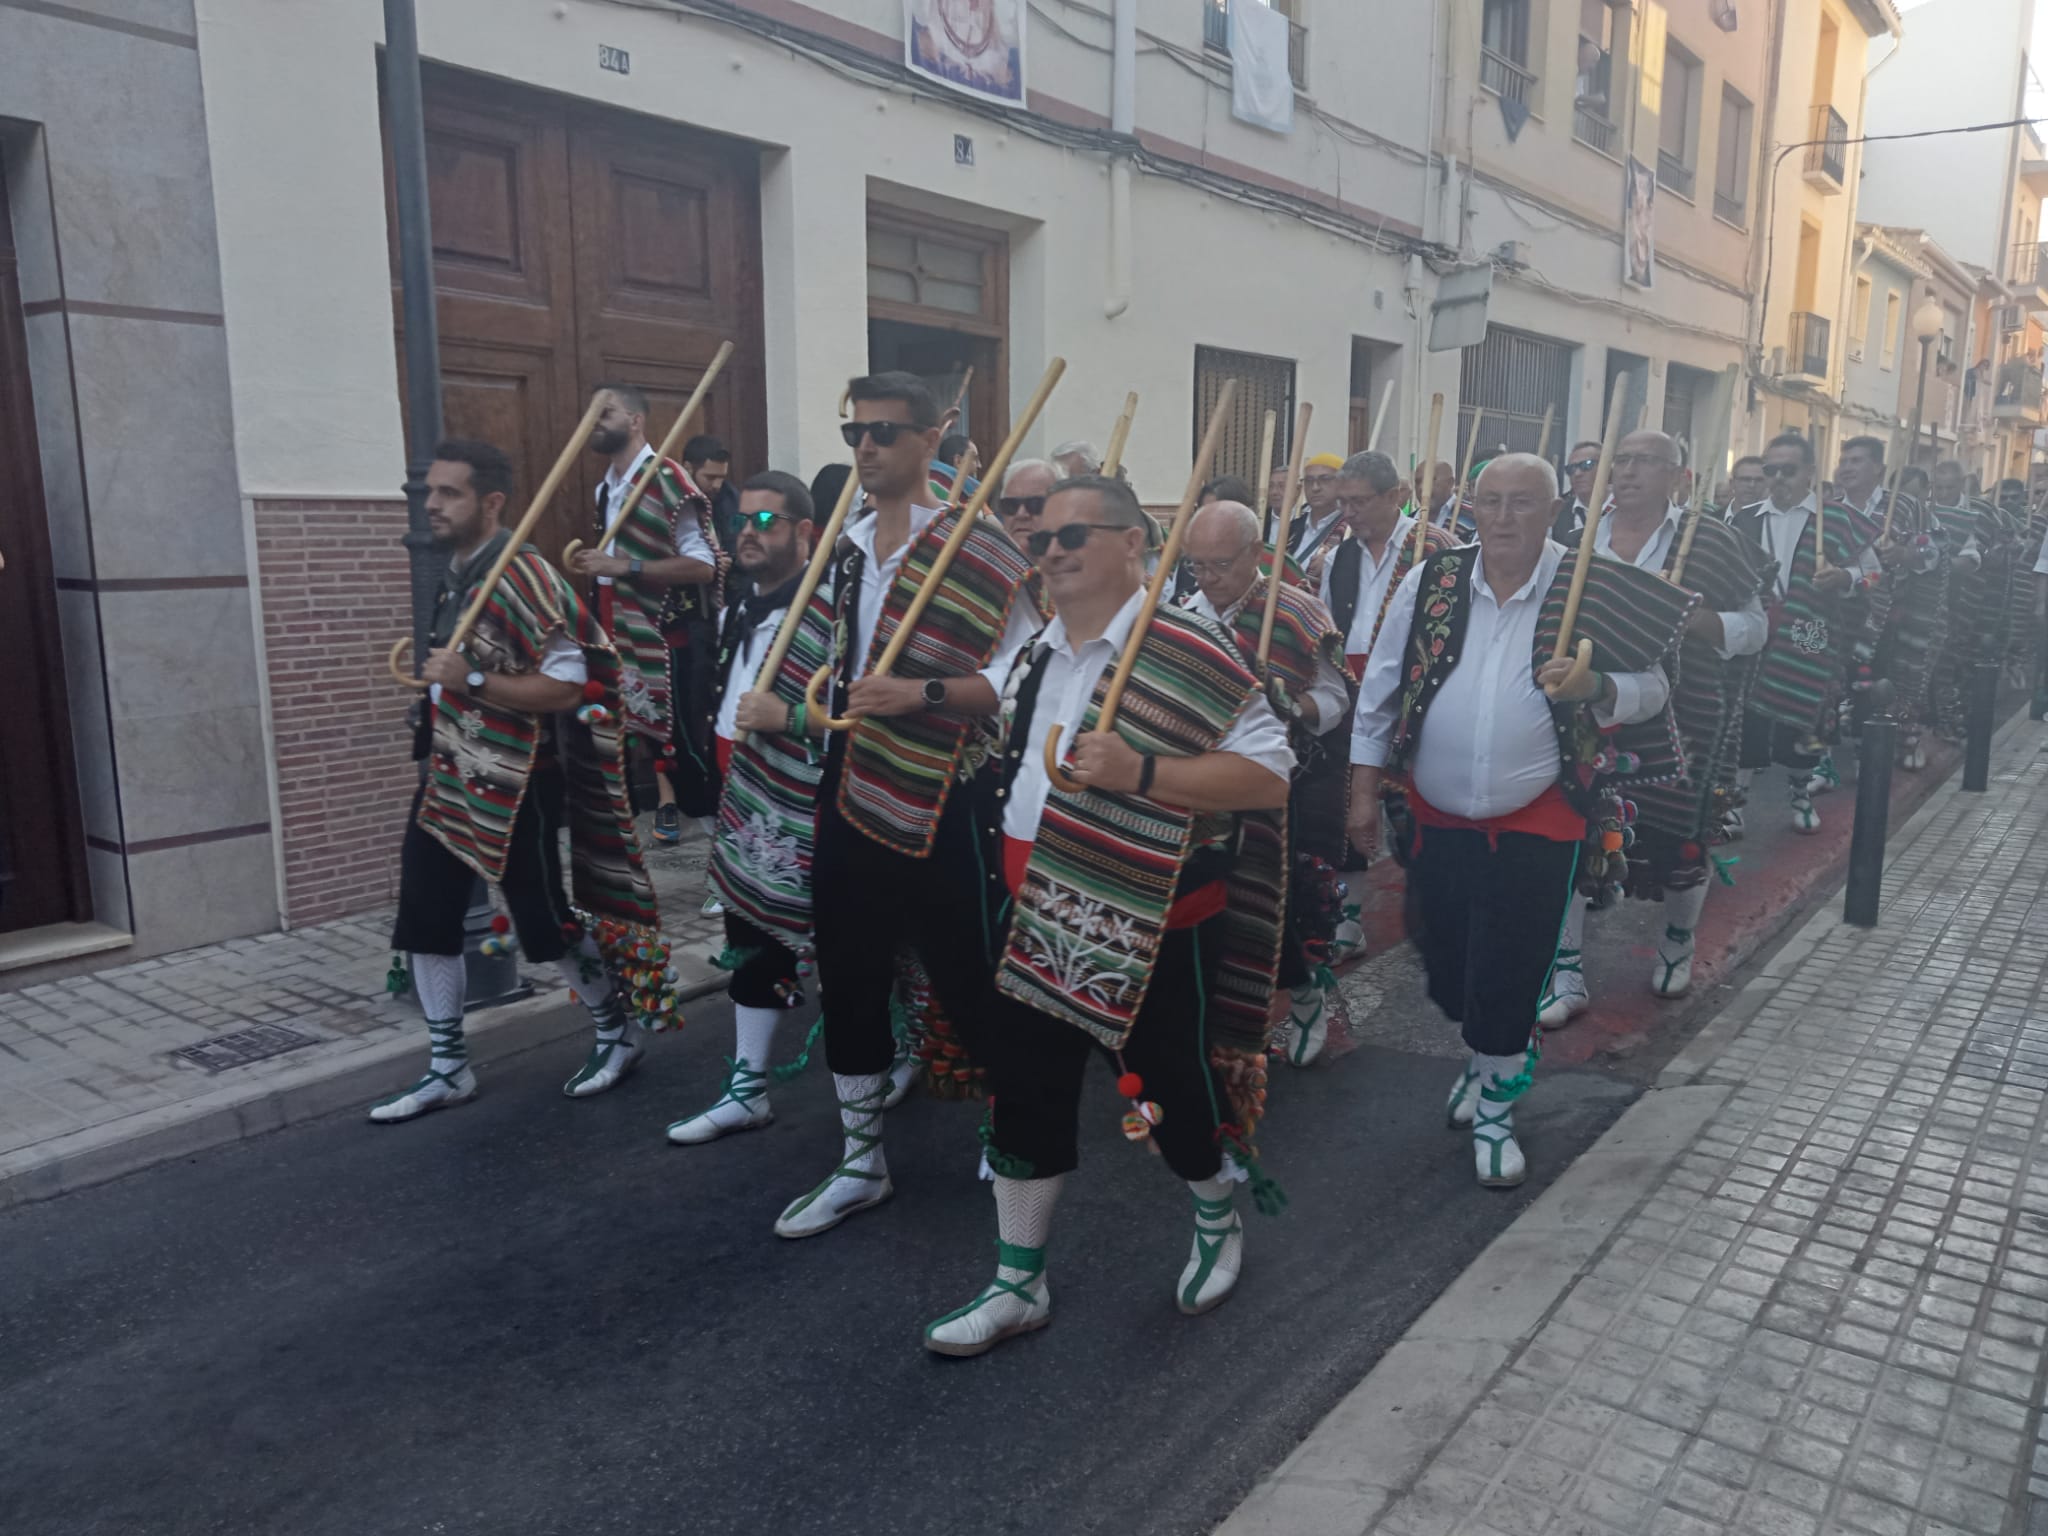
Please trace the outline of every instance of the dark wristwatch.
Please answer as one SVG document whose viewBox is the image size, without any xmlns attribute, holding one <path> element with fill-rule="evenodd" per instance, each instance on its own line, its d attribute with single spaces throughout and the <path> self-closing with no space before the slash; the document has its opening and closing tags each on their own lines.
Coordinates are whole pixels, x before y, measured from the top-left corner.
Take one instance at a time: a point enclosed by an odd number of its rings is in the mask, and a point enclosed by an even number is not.
<svg viewBox="0 0 2048 1536">
<path fill-rule="evenodd" d="M 947 697 L 945 680 L 933 678 L 925 680 L 922 690 L 923 699 L 926 704 L 934 708 L 944 707 Z"/>
<path fill-rule="evenodd" d="M 626 574 L 632 578 L 639 578 L 643 572 L 643 561 L 637 558 L 633 558 L 628 561 Z"/>
<path fill-rule="evenodd" d="M 467 692 L 472 695 L 479 695 L 486 682 L 486 674 L 479 670 L 471 670 L 465 678 L 465 687 Z"/>
</svg>

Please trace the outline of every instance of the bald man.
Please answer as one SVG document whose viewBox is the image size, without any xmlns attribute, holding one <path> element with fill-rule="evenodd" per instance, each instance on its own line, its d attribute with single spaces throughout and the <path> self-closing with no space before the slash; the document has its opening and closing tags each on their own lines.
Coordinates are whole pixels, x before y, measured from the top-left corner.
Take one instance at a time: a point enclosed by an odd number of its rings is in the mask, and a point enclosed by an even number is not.
<svg viewBox="0 0 2048 1536">
<path fill-rule="evenodd" d="M 1201 507 L 1191 520 L 1185 544 L 1187 564 L 1199 586 L 1182 605 L 1228 630 L 1244 660 L 1259 674 L 1278 713 L 1289 722 L 1296 763 L 1290 794 L 1288 828 L 1293 852 L 1310 854 L 1333 870 L 1343 869 L 1347 749 L 1335 730 L 1349 720 L 1353 684 L 1343 665 L 1343 639 L 1324 604 L 1302 588 L 1283 582 L 1277 603 L 1269 665 L 1261 669 L 1257 657 L 1269 582 L 1258 570 L 1264 547 L 1259 518 L 1248 504 L 1225 500 Z M 1322 1054 L 1336 979 L 1327 969 L 1332 933 L 1303 929 L 1307 902 L 1289 902 L 1289 927 L 1280 962 L 1274 1016 L 1286 1011 L 1283 1041 L 1289 1063 L 1304 1068 Z"/>
<path fill-rule="evenodd" d="M 1594 534 L 1597 554 L 1673 579 L 1702 600 L 1687 619 L 1674 703 L 1685 755 L 1683 777 L 1634 790 L 1637 814 L 1624 884 L 1629 895 L 1664 902 L 1666 921 L 1649 982 L 1654 996 L 1681 998 L 1691 987 L 1695 934 L 1711 883 L 1708 852 L 1733 786 L 1734 762 L 1727 745 L 1769 629 L 1760 598 L 1772 579 L 1768 556 L 1717 518 L 1699 517 L 1683 567 L 1677 567 L 1688 518 L 1678 499 L 1683 477 L 1676 442 L 1661 431 L 1645 430 L 1624 437 L 1613 460 L 1612 504 Z M 1588 900 L 1573 896 L 1538 1021 L 1548 1030 L 1564 1026 L 1590 1003 L 1580 957 Z M 1655 750 L 1656 744 L 1616 739 L 1616 751 Z"/>
<path fill-rule="evenodd" d="M 1530 1086 L 1530 1035 L 1578 870 L 1605 875 L 1604 837 L 1619 824 L 1619 794 L 1634 781 L 1604 749 L 1608 729 L 1661 721 L 1671 693 L 1663 663 L 1675 650 L 1692 600 L 1655 576 L 1608 559 L 1593 564 L 1573 639 L 1591 641 L 1595 664 L 1581 669 L 1568 659 L 1533 662 L 1556 649 L 1556 621 L 1578 557 L 1548 537 L 1559 493 L 1552 467 L 1532 454 L 1508 454 L 1491 462 L 1475 487 L 1477 542 L 1429 557 L 1403 579 L 1365 670 L 1352 736 L 1351 840 L 1368 852 L 1378 840 L 1382 781 L 1404 785 L 1406 804 L 1393 810 L 1408 870 L 1408 895 L 1431 998 L 1460 1029 L 1471 1055 L 1446 1105 L 1450 1124 L 1472 1126 L 1476 1174 L 1484 1187 L 1518 1185 L 1527 1171 L 1512 1123 L 1512 1104 Z"/>
</svg>

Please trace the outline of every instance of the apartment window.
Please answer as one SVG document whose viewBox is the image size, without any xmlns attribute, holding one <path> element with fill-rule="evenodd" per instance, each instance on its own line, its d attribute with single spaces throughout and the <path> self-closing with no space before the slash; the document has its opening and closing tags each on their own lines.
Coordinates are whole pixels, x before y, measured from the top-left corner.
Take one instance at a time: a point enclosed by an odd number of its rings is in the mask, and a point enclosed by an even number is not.
<svg viewBox="0 0 2048 1536">
<path fill-rule="evenodd" d="M 1718 218 L 1738 227 L 1746 227 L 1753 110 L 1750 102 L 1739 93 L 1724 86 L 1719 124 L 1715 176 L 1714 212 Z"/>
<path fill-rule="evenodd" d="M 1240 3 L 1266 4 L 1289 19 L 1289 69 L 1292 82 L 1297 90 L 1306 90 L 1306 45 L 1307 29 L 1300 16 L 1307 0 L 1240 0 Z M 1229 11 L 1230 0 L 1201 0 L 1205 47 L 1227 54 L 1230 48 Z"/>
<path fill-rule="evenodd" d="M 1660 185 L 1690 200 L 1694 192 L 1698 137 L 1697 121 L 1702 73 L 1700 61 L 1667 38 L 1659 117 L 1658 178 Z"/>
<path fill-rule="evenodd" d="M 1855 279 L 1853 300 L 1849 318 L 1848 356 L 1854 360 L 1861 360 L 1864 355 L 1873 295 L 1873 285 L 1870 278 L 1858 275 Z"/>
<path fill-rule="evenodd" d="M 1575 87 L 1573 134 L 1580 142 L 1611 157 L 1617 154 L 1618 131 L 1615 125 L 1614 103 L 1623 96 L 1622 65 L 1617 61 L 1625 59 L 1617 12 L 1603 0 L 1581 0 Z"/>
<path fill-rule="evenodd" d="M 1536 77 L 1529 67 L 1529 45 L 1531 0 L 1483 0 L 1480 76 L 1482 85 L 1501 97 L 1525 103 L 1529 100 Z"/>
<path fill-rule="evenodd" d="M 1902 299 L 1898 291 L 1888 289 L 1885 302 L 1885 330 L 1881 340 L 1881 366 L 1888 370 L 1894 366 L 1901 326 L 1900 322 Z"/>
</svg>

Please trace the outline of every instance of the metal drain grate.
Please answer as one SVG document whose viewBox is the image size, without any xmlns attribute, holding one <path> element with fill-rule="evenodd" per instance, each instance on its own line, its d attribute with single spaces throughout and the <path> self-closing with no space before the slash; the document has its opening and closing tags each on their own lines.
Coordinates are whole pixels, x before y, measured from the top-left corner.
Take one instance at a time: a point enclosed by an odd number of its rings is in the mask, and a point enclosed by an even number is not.
<svg viewBox="0 0 2048 1536">
<path fill-rule="evenodd" d="M 280 1024 L 263 1024 L 225 1034 L 170 1052 L 172 1058 L 198 1067 L 209 1074 L 216 1074 L 260 1061 L 320 1042 L 320 1038 Z"/>
</svg>

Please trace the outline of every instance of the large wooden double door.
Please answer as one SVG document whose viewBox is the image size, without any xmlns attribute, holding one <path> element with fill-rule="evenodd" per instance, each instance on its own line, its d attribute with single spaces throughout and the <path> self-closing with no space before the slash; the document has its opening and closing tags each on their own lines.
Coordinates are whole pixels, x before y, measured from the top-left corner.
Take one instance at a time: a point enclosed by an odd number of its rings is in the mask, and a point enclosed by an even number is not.
<svg viewBox="0 0 2048 1536">
<path fill-rule="evenodd" d="M 638 383 L 652 399 L 649 437 L 660 440 L 722 340 L 737 347 L 692 431 L 716 434 L 731 448 L 736 475 L 766 467 L 765 380 L 762 358 L 758 152 L 750 145 L 645 117 L 431 67 L 425 72 L 426 138 L 446 432 L 494 441 L 511 455 L 520 479 L 519 505 L 537 487 L 579 419 L 592 389 L 606 381 Z M 585 537 L 604 460 L 586 453 L 535 539 L 551 559 L 570 537 Z M 394 286 L 397 270 L 395 209 L 392 217 Z"/>
</svg>

